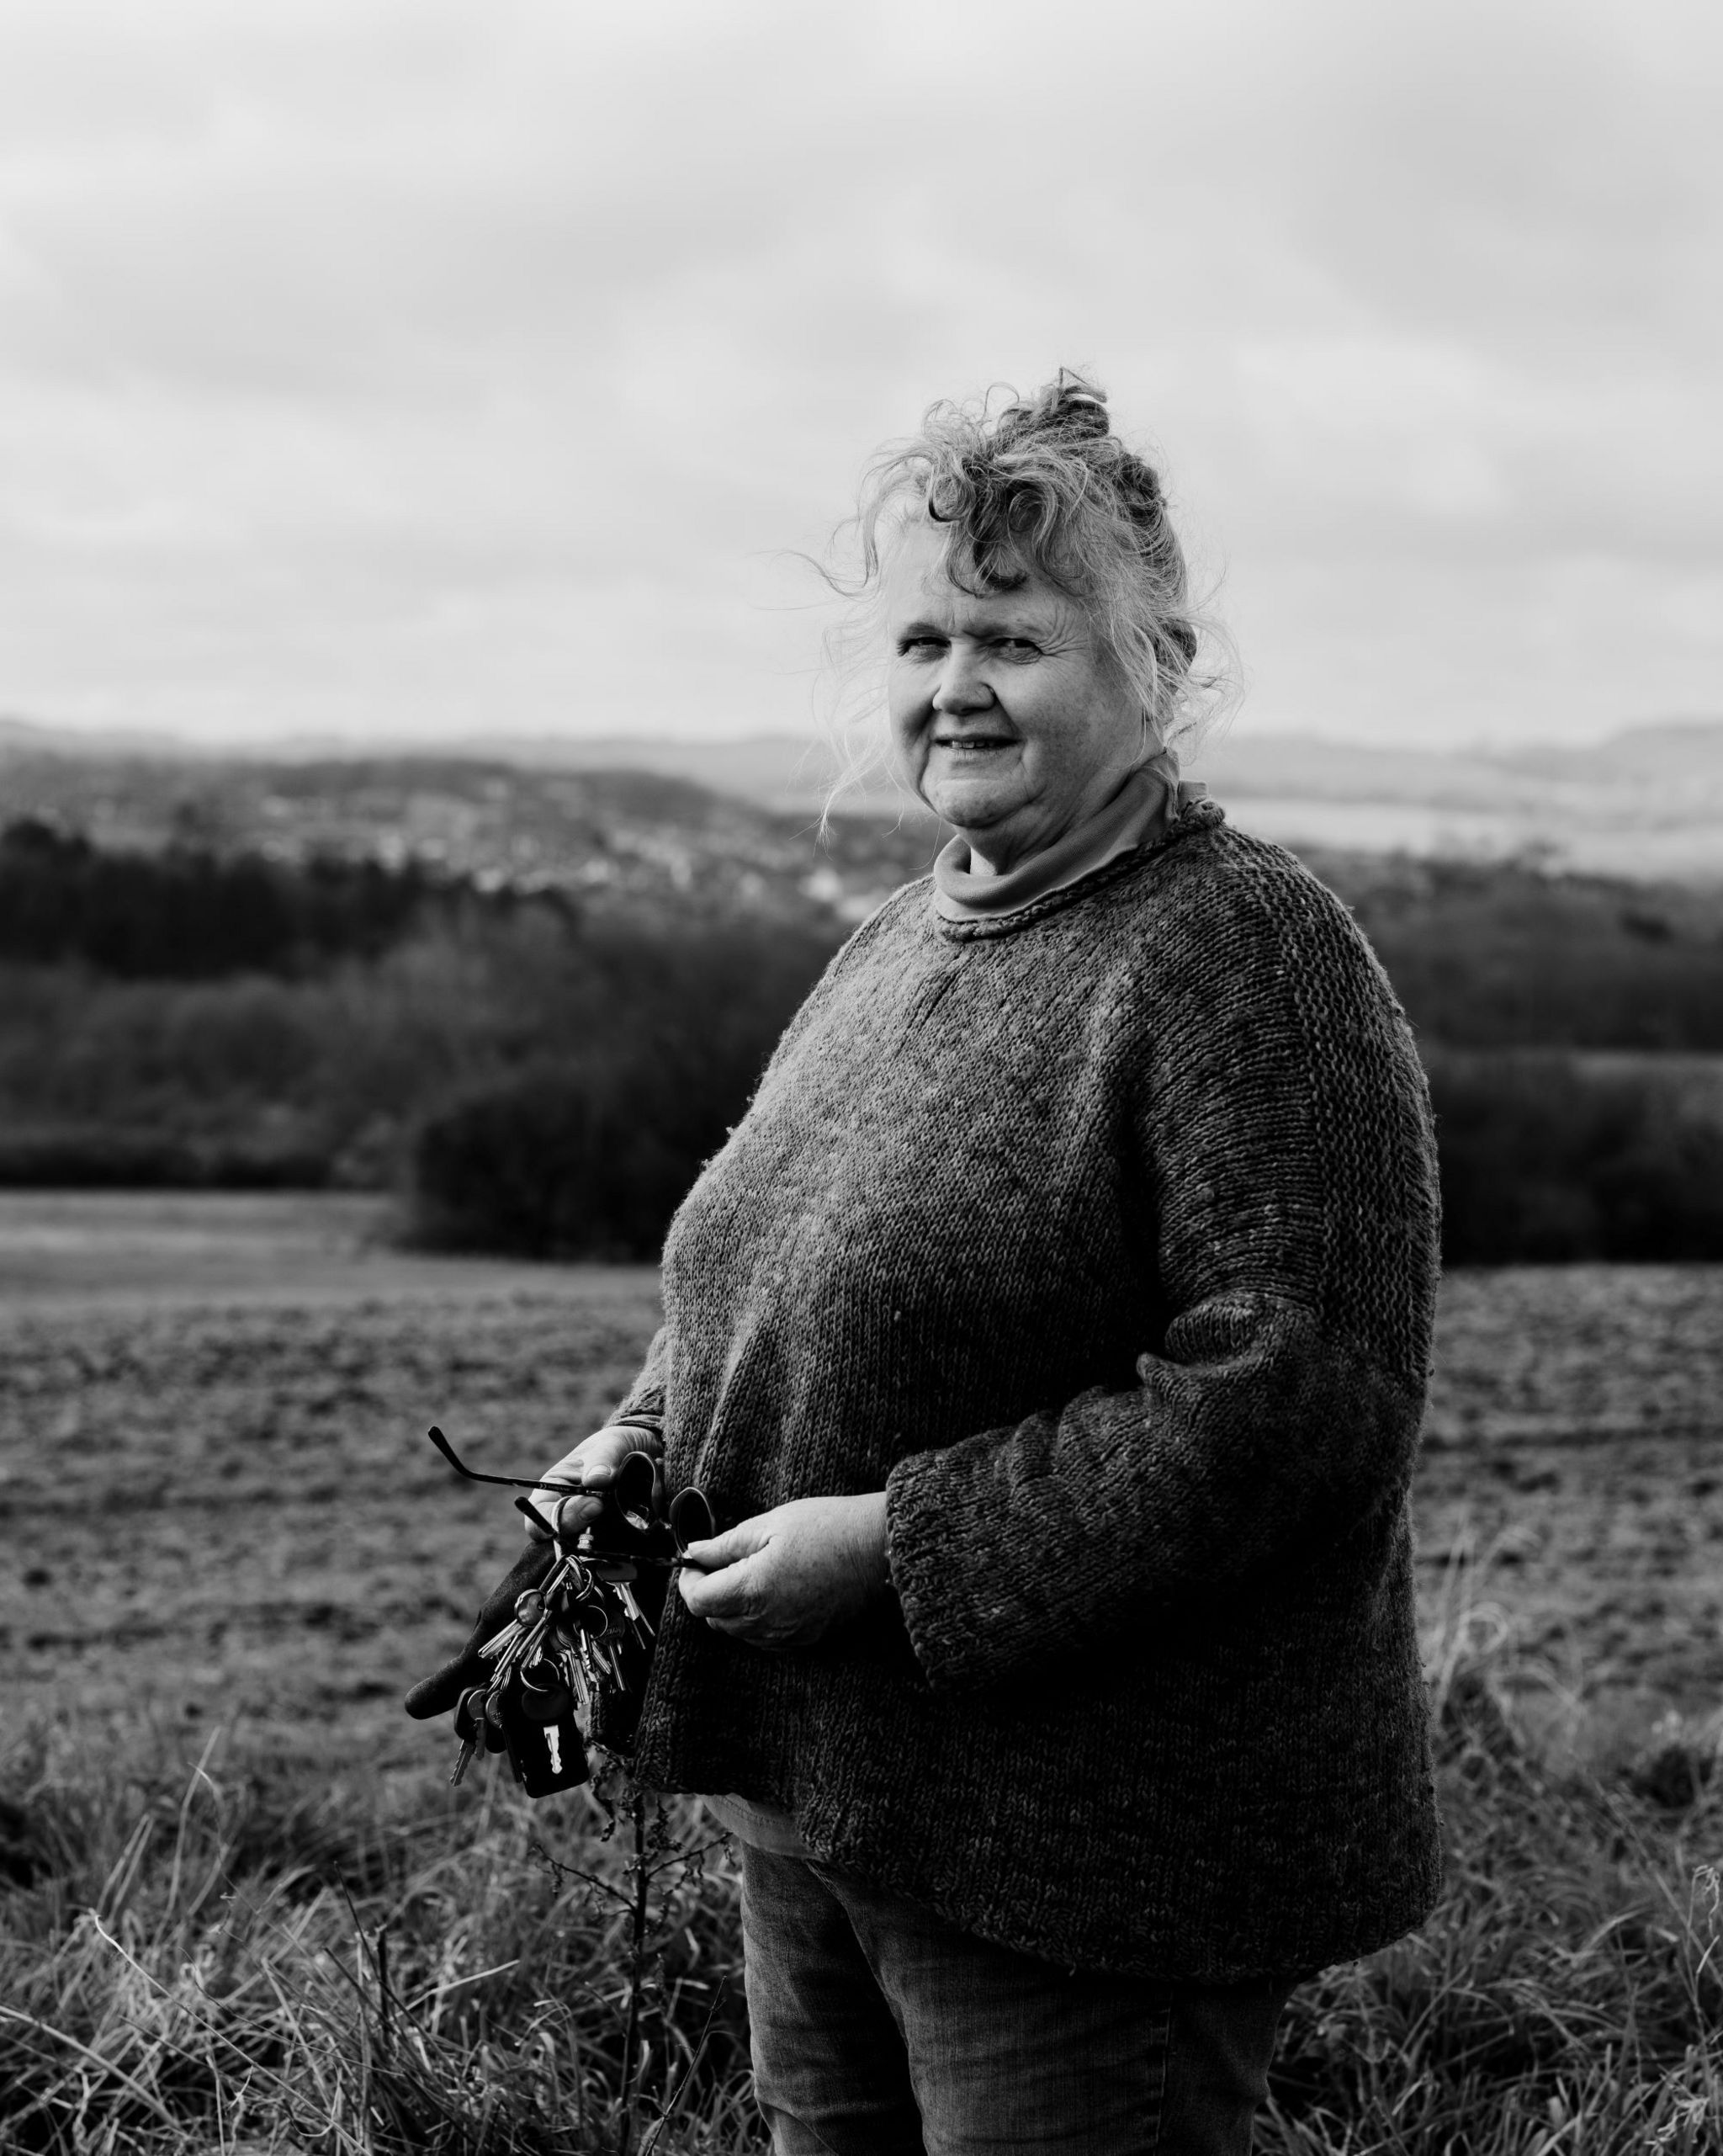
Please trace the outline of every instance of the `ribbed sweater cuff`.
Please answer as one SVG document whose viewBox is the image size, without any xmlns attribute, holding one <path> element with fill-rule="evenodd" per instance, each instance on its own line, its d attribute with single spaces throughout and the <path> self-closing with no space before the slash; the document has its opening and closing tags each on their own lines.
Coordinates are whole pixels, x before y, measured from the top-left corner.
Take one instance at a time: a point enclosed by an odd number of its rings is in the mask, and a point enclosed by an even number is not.
<svg viewBox="0 0 1723 2156">
<path fill-rule="evenodd" d="M 948 1493 L 938 1453 L 908 1457 L 893 1467 L 887 1483 L 887 1560 L 915 1659 L 930 1684 L 936 1687 L 983 1682 L 996 1673 L 989 1644 L 984 1588 L 968 1567 L 960 1579 L 944 1546 L 943 1521 Z"/>
</svg>

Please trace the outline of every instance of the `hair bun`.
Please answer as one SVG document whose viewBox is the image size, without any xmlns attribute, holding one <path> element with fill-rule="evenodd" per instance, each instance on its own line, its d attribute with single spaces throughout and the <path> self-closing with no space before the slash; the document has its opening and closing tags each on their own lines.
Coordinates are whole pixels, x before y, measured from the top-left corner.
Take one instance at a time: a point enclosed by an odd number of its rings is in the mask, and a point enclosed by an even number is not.
<svg viewBox="0 0 1723 2156">
<path fill-rule="evenodd" d="M 1071 370 L 1062 369 L 1057 377 L 1031 399 L 1013 403 L 999 416 L 993 439 L 998 447 L 1015 445 L 1052 434 L 1065 441 L 1104 441 L 1110 436 L 1111 426 L 1105 392 Z"/>
<path fill-rule="evenodd" d="M 1105 392 L 1070 370 L 1063 369 L 1037 401 L 1035 417 L 1063 433 L 1089 438 L 1104 438 L 1111 432 Z"/>
</svg>

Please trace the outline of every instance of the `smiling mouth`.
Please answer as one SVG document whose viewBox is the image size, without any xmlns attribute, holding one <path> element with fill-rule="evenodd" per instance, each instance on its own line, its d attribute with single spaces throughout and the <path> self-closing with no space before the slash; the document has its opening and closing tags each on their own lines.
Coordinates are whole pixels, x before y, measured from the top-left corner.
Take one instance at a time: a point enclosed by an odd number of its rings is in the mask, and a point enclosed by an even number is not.
<svg viewBox="0 0 1723 2156">
<path fill-rule="evenodd" d="M 1006 736 L 973 735 L 955 736 L 935 735 L 934 746 L 966 754 L 995 751 L 1015 746 L 1014 738 Z"/>
</svg>

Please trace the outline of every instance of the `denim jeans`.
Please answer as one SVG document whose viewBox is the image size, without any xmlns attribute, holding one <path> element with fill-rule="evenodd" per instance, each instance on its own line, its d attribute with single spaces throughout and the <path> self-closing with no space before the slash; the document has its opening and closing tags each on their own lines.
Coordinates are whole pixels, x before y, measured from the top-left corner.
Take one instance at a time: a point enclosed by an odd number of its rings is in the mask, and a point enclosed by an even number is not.
<svg viewBox="0 0 1723 2156">
<path fill-rule="evenodd" d="M 925 1910 L 825 1865 L 743 1845 L 745 1971 L 757 2097 L 779 2156 L 983 2156 L 994 2152 L 1077 2151 L 1089 2156 L 1245 2156 L 1290 1979 L 1214 1989 L 1063 1969 L 963 1934 Z"/>
</svg>

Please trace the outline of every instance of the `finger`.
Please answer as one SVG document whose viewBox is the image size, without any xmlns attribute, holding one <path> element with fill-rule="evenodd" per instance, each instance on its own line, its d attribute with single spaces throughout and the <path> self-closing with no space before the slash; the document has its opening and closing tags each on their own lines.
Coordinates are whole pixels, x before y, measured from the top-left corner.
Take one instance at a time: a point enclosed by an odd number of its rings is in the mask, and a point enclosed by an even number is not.
<svg viewBox="0 0 1723 2156">
<path fill-rule="evenodd" d="M 575 1451 L 581 1457 L 612 1474 L 622 1461 L 634 1452 L 643 1452 L 655 1460 L 663 1458 L 663 1438 L 655 1431 L 631 1424 L 616 1424 L 591 1434 Z"/>
<path fill-rule="evenodd" d="M 601 1487 L 612 1481 L 621 1462 L 634 1450 L 655 1450 L 656 1440 L 643 1444 L 642 1438 L 651 1438 L 651 1433 L 619 1426 L 591 1433 L 562 1456 L 549 1470 L 547 1481 Z"/>
<path fill-rule="evenodd" d="M 565 1496 L 557 1500 L 554 1508 L 559 1534 L 565 1538 L 576 1535 L 594 1524 L 602 1516 L 604 1507 L 602 1495 L 590 1497 Z"/>
<path fill-rule="evenodd" d="M 790 1638 L 781 1638 L 761 1633 L 756 1618 L 751 1617 L 734 1620 L 711 1618 L 706 1620 L 708 1628 L 729 1638 L 741 1641 L 751 1647 L 770 1652 L 782 1652 L 796 1643 Z"/>
<path fill-rule="evenodd" d="M 684 1565 L 678 1575 L 678 1587 L 685 1606 L 692 1616 L 719 1623 L 741 1621 L 757 1607 L 758 1592 L 757 1568 L 745 1559 L 714 1572 L 697 1572 Z"/>
<path fill-rule="evenodd" d="M 774 1530 L 766 1514 L 755 1516 L 711 1538 L 689 1543 L 684 1553 L 687 1563 L 704 1573 L 726 1569 L 765 1548 L 773 1538 Z"/>
<path fill-rule="evenodd" d="M 641 1448 L 638 1442 L 643 1433 L 636 1429 L 618 1429 L 594 1433 L 565 1454 L 549 1470 L 548 1479 L 531 1493 L 533 1503 L 546 1517 L 559 1519 L 558 1532 L 565 1537 L 577 1535 L 600 1516 L 602 1505 L 597 1497 L 590 1501 L 570 1495 L 568 1485 L 581 1484 L 601 1492 L 614 1480 L 618 1468 L 630 1452 Z M 572 1509 L 561 1515 L 558 1509 L 565 1504 Z"/>
<path fill-rule="evenodd" d="M 576 1537 L 596 1519 L 603 1509 L 602 1495 L 589 1498 L 570 1495 L 565 1490 L 540 1484 L 532 1494 L 532 1500 L 542 1521 L 554 1522 L 555 1533 L 563 1539 Z M 546 1539 L 545 1529 L 527 1520 L 527 1533 L 536 1539 Z"/>
</svg>

